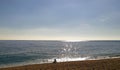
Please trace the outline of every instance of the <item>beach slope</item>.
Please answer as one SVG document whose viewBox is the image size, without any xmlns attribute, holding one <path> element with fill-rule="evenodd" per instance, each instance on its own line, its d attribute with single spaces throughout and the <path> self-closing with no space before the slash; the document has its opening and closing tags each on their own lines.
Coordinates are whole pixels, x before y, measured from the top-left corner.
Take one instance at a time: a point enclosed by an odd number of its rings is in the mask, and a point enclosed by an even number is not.
<svg viewBox="0 0 120 70">
<path fill-rule="evenodd" d="M 68 62 L 54 63 L 39 64 L 29 65 L 15 67 L 1 68 L 0 69 L 1 70 L 120 70 L 120 58 L 115 58 L 113 59 L 107 59 L 97 60 L 93 60 L 79 61 Z"/>
</svg>

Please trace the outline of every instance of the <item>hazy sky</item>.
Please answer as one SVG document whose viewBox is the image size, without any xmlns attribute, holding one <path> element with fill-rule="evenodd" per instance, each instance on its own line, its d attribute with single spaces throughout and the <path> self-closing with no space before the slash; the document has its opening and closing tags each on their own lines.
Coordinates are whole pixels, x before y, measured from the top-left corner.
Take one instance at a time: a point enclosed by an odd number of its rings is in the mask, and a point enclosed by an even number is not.
<svg viewBox="0 0 120 70">
<path fill-rule="evenodd" d="M 0 0 L 0 39 L 3 40 L 28 40 L 120 40 L 120 0 Z"/>
</svg>

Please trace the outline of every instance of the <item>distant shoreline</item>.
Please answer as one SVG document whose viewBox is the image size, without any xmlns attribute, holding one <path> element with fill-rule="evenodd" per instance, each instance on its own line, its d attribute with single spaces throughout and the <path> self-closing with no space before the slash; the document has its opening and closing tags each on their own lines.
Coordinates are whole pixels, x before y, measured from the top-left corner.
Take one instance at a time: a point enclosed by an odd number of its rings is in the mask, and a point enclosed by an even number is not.
<svg viewBox="0 0 120 70">
<path fill-rule="evenodd" d="M 56 63 L 52 63 L 38 64 L 28 65 L 20 66 L 12 67 L 4 68 L 0 68 L 0 70 L 65 70 L 63 69 L 72 70 L 88 70 L 86 69 L 95 70 L 119 70 L 120 68 L 120 58 L 109 58 L 111 59 L 106 59 L 96 60 L 92 60 L 78 61 L 63 62 Z"/>
</svg>

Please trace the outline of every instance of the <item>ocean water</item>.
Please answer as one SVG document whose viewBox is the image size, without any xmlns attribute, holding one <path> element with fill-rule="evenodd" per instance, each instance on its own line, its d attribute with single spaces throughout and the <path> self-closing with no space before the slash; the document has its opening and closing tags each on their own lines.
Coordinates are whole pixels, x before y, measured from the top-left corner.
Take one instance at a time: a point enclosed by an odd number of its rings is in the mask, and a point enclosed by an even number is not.
<svg viewBox="0 0 120 70">
<path fill-rule="evenodd" d="M 57 62 L 74 61 L 91 60 L 103 59 L 110 58 L 119 58 L 120 56 L 120 41 L 78 41 L 74 42 L 70 41 L 46 41 L 42 40 L 38 41 L 32 40 L 0 40 L 0 67 L 5 67 L 18 66 L 32 64 L 52 63 L 55 58 L 57 61 Z"/>
</svg>

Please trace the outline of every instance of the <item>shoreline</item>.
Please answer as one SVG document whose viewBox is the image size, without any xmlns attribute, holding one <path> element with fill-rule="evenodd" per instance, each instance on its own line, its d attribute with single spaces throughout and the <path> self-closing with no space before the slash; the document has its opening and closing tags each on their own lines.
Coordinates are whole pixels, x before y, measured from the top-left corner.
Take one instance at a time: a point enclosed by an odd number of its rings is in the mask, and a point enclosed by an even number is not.
<svg viewBox="0 0 120 70">
<path fill-rule="evenodd" d="M 87 69 L 92 70 L 119 70 L 120 68 L 120 58 L 111 58 L 109 59 L 105 59 L 95 60 L 91 60 L 77 61 L 62 62 L 52 63 L 39 64 L 35 64 L 21 66 L 9 67 L 4 68 L 0 68 L 0 70 L 89 70 Z"/>
<path fill-rule="evenodd" d="M 37 63 L 32 61 L 28 62 L 30 61 L 18 63 L 7 64 L 5 65 L 0 65 L 0 70 L 1 68 L 5 68 L 18 67 L 25 66 L 39 64 L 49 64 L 53 62 L 52 60 L 49 62 L 42 62 L 44 63 L 37 62 Z M 67 62 L 72 62 L 76 61 L 74 62 L 79 61 L 77 62 L 82 61 L 97 60 L 101 60 L 108 59 L 113 59 L 120 58 L 120 57 L 109 57 L 107 58 L 103 58 L 91 59 L 79 60 L 75 60 L 71 61 L 73 60 L 68 61 L 70 60 L 66 61 L 68 60 L 62 61 L 58 61 L 60 59 L 56 59 L 57 61 L 58 63 Z"/>
<path fill-rule="evenodd" d="M 48 64 L 54 62 L 52 60 L 49 62 L 42 62 L 44 63 L 39 62 L 35 63 L 37 62 L 30 61 L 18 63 L 7 64 L 5 65 L 0 65 L 0 70 L 1 68 L 5 68 L 18 67 L 30 65 L 41 64 Z M 55 59 L 57 60 L 57 63 L 66 62 L 70 62 L 79 61 L 77 62 L 82 61 L 86 61 L 93 60 L 97 60 L 110 59 L 120 58 L 120 57 L 108 57 L 110 58 L 105 58 L 95 59 L 91 59 L 79 60 L 75 60 L 71 61 L 73 60 L 69 61 L 70 60 L 66 61 L 68 60 L 63 61 L 59 61 L 59 59 Z M 53 58 L 53 60 L 54 60 L 54 59 Z"/>
</svg>

